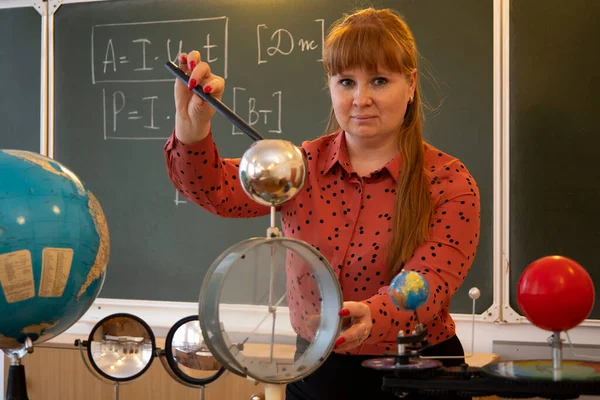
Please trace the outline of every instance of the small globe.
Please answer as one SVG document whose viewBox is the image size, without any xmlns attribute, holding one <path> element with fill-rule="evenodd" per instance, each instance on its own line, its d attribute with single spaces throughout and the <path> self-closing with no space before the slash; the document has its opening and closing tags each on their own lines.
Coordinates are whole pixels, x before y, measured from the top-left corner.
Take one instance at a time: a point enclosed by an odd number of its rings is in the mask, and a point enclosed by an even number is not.
<svg viewBox="0 0 600 400">
<path fill-rule="evenodd" d="M 521 310 L 531 323 L 542 329 L 554 332 L 566 331 L 575 327 L 585 320 L 593 309 L 595 298 L 595 291 L 593 282 L 587 271 L 575 261 L 563 256 L 554 255 L 540 258 L 529 264 L 520 277 L 517 287 L 517 301 Z"/>
<path fill-rule="evenodd" d="M 34 344 L 49 340 L 69 328 L 88 310 L 100 291 L 103 284 L 110 251 L 109 236 L 106 219 L 98 201 L 73 172 L 56 161 L 32 152 L 17 150 L 0 150 L 0 176 L 2 180 L 0 187 L 0 349 L 8 351 L 20 348 L 28 336 Z"/>
<path fill-rule="evenodd" d="M 427 280 L 419 273 L 412 271 L 403 271 L 394 277 L 389 287 L 388 293 L 395 306 L 400 310 L 413 312 L 420 308 L 427 302 L 429 294 L 429 285 Z"/>
</svg>

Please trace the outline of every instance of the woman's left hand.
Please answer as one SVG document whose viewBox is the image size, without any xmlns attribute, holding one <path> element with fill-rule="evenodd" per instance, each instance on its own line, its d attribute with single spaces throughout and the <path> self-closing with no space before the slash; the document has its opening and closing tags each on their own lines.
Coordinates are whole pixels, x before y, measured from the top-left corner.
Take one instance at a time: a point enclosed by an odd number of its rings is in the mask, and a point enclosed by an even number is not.
<svg viewBox="0 0 600 400">
<path fill-rule="evenodd" d="M 342 310 L 339 313 L 340 316 L 350 318 L 350 325 L 338 338 L 335 344 L 335 350 L 346 351 L 359 346 L 367 339 L 371 331 L 372 325 L 372 319 L 369 307 L 365 303 L 351 302 L 344 302 Z"/>
</svg>

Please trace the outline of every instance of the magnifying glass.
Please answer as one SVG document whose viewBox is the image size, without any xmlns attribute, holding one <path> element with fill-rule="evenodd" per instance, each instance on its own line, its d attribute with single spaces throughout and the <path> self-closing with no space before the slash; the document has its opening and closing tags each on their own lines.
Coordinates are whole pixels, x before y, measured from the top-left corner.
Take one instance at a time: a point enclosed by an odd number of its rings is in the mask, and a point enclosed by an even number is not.
<svg viewBox="0 0 600 400">
<path fill-rule="evenodd" d="M 114 399 L 118 400 L 120 385 L 132 382 L 141 377 L 151 366 L 156 350 L 156 343 L 154 334 L 148 324 L 140 318 L 134 315 L 126 313 L 117 313 L 105 317 L 96 324 L 90 333 L 87 341 L 75 340 L 75 346 L 79 347 L 82 359 L 85 365 L 95 377 L 104 382 L 114 385 Z"/>
<path fill-rule="evenodd" d="M 210 352 L 204 340 L 197 314 L 180 319 L 172 326 L 166 337 L 164 350 L 159 352 L 159 358 L 165 369 L 173 379 L 182 385 L 200 390 L 200 399 L 204 398 L 205 387 L 219 378 L 225 372 L 225 368 L 220 364 Z"/>
</svg>

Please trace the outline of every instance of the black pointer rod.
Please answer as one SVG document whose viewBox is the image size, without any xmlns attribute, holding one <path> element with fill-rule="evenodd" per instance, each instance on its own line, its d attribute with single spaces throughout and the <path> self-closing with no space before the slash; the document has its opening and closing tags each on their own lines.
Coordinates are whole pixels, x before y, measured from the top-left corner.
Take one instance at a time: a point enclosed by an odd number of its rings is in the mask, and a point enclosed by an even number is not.
<svg viewBox="0 0 600 400">
<path fill-rule="evenodd" d="M 260 134 L 237 115 L 222 102 L 208 93 L 204 93 L 201 87 L 198 84 L 193 90 L 193 92 L 209 104 L 252 139 L 256 141 L 265 139 Z M 164 65 L 175 77 L 183 82 L 186 86 L 188 85 L 189 77 L 176 65 L 173 62 L 169 61 Z"/>
</svg>

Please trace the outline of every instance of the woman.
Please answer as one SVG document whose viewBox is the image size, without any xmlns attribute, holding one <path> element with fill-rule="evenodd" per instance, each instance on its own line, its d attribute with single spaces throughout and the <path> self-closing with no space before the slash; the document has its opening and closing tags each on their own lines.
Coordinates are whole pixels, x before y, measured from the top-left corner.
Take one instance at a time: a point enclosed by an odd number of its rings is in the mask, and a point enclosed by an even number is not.
<svg viewBox="0 0 600 400">
<path fill-rule="evenodd" d="M 335 23 L 326 39 L 323 62 L 333 105 L 327 135 L 302 144 L 301 148 L 307 158 L 309 174 L 304 189 L 280 210 L 284 235 L 302 240 L 316 247 L 329 261 L 338 275 L 345 301 L 340 315 L 353 318 L 350 327 L 337 338 L 335 351 L 318 370 L 308 377 L 287 387 L 287 399 L 396 398 L 381 390 L 381 374 L 361 366 L 362 361 L 396 349 L 396 338 L 400 329 L 409 333 L 416 326 L 412 313 L 398 310 L 389 299 L 387 288 L 391 279 L 402 270 L 415 270 L 428 280 L 431 291 L 428 301 L 418 314 L 419 320 L 428 330 L 429 348 L 425 355 L 442 356 L 464 356 L 463 349 L 455 333 L 455 325 L 449 313 L 449 304 L 471 267 L 478 243 L 479 229 L 479 193 L 475 182 L 461 161 L 424 142 L 421 127 L 421 101 L 417 75 L 417 51 L 414 39 L 406 23 L 391 10 L 377 10 L 368 8 L 346 16 Z M 197 85 L 220 99 L 224 89 L 224 80 L 212 73 L 196 50 L 180 56 L 180 66 L 191 77 L 188 89 L 180 82 L 175 83 L 176 127 L 164 148 L 170 179 L 182 194 L 212 213 L 226 217 L 250 217 L 269 214 L 269 208 L 248 201 L 237 179 L 237 159 L 222 159 L 213 141 L 210 120 L 216 111 L 189 90 Z M 292 316 L 292 324 L 299 335 L 298 348 L 305 346 L 310 339 L 300 318 Z M 463 359 L 442 359 L 446 365 L 459 365 Z"/>
</svg>

